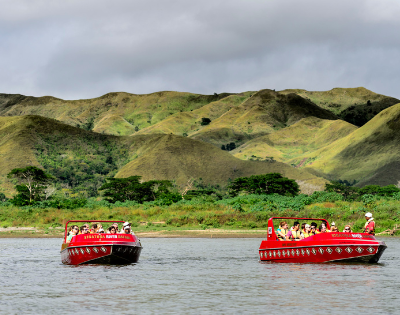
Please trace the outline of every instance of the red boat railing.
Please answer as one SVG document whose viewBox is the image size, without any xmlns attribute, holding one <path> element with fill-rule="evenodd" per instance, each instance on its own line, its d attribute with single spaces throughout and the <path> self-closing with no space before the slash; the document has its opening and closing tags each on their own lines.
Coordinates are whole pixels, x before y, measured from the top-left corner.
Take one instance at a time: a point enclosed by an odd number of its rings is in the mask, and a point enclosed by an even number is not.
<svg viewBox="0 0 400 315">
<path fill-rule="evenodd" d="M 64 242 L 65 242 L 67 235 L 68 224 L 72 222 L 104 222 L 122 223 L 126 222 L 125 221 L 111 220 L 70 220 L 66 223 L 65 227 Z"/>
</svg>

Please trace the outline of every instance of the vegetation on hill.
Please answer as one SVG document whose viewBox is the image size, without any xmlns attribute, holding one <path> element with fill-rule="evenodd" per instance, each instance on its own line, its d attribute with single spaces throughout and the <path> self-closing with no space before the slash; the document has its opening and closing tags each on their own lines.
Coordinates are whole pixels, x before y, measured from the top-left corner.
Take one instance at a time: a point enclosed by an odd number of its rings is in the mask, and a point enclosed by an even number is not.
<svg viewBox="0 0 400 315">
<path fill-rule="evenodd" d="M 244 177 L 236 178 L 228 187 L 230 194 L 236 196 L 240 193 L 244 192 L 248 194 L 275 194 L 287 196 L 297 196 L 300 190 L 299 186 L 295 181 L 287 178 L 278 173 L 270 173 L 272 174 L 257 175 L 253 175 L 249 177 Z"/>
<path fill-rule="evenodd" d="M 231 142 L 235 142 L 237 146 L 243 144 L 245 141 L 271 133 L 279 129 L 284 128 L 295 123 L 303 118 L 312 116 L 324 119 L 337 119 L 337 117 L 329 111 L 321 108 L 309 101 L 293 93 L 286 95 L 270 90 L 261 90 L 254 94 L 248 99 L 240 105 L 233 108 L 207 126 L 192 135 L 192 138 L 212 143 L 218 146 Z"/>
<path fill-rule="evenodd" d="M 324 147 L 309 154 L 305 154 L 289 161 L 296 164 L 305 159 L 313 160 L 312 164 L 307 165 L 307 168 L 314 170 L 320 175 L 324 174 L 330 179 L 345 179 L 349 181 L 366 181 L 373 176 L 382 176 L 381 184 L 385 185 L 397 183 L 398 179 L 394 182 L 385 177 L 384 170 L 386 173 L 385 166 L 392 165 L 400 160 L 399 144 L 400 138 L 400 104 L 391 107 L 381 112 L 366 124 L 344 137 Z"/>
<path fill-rule="evenodd" d="M 206 95 L 166 91 L 143 95 L 138 95 L 120 92 L 118 93 L 108 93 L 98 98 L 82 100 L 67 101 L 48 96 L 44 97 L 35 97 L 19 95 L 0 94 L 0 115 L 5 116 L 38 115 L 45 117 L 56 119 L 70 125 L 80 127 L 87 130 L 92 130 L 101 133 L 119 135 L 130 135 L 137 131 L 157 123 L 174 114 L 180 112 L 189 112 L 210 103 L 224 98 L 230 95 L 229 93 Z"/>
<path fill-rule="evenodd" d="M 0 94 L 0 119 L 0 192 L 9 195 L 14 185 L 5 177 L 11 169 L 28 166 L 42 167 L 56 178 L 56 184 L 63 189 L 65 195 L 95 196 L 107 177 L 116 177 L 142 176 L 145 181 L 158 180 L 174 180 L 177 186 L 185 187 L 189 180 L 201 180 L 206 185 L 225 187 L 231 181 L 239 177 L 277 172 L 297 181 L 305 192 L 304 185 L 314 185 L 308 191 L 322 188 L 327 181 L 321 178 L 347 180 L 360 186 L 377 183 L 384 185 L 397 183 L 400 177 L 397 143 L 397 129 L 395 119 L 383 114 L 388 110 L 393 117 L 398 117 L 396 104 L 380 113 L 361 128 L 337 119 L 339 116 L 360 126 L 380 110 L 399 101 L 362 88 L 348 89 L 337 89 L 317 93 L 301 90 L 287 90 L 279 92 L 266 90 L 208 95 L 174 92 L 160 92 L 144 95 L 137 95 L 126 93 L 109 93 L 101 97 L 87 100 L 67 101 L 48 96 L 38 98 L 20 95 Z"/>
<path fill-rule="evenodd" d="M 358 87 L 356 88 L 334 88 L 328 91 L 310 91 L 299 89 L 287 89 L 279 92 L 283 94 L 295 93 L 302 97 L 311 101 L 320 107 L 331 111 L 337 115 L 352 106 L 366 106 L 369 100 L 373 104 L 386 103 L 396 99 L 383 95 L 375 93 L 363 87 Z"/>
<path fill-rule="evenodd" d="M 367 104 L 355 106 L 351 106 L 341 112 L 339 115 L 340 118 L 354 125 L 358 126 L 362 126 L 365 124 L 383 110 L 392 106 L 396 104 L 400 103 L 400 100 L 393 98 L 388 97 L 376 102 L 367 101 Z"/>
<path fill-rule="evenodd" d="M 127 164 L 119 170 L 116 176 L 121 178 L 138 175 L 142 177 L 144 181 L 153 180 L 167 180 L 174 179 L 178 186 L 185 186 L 189 179 L 201 179 L 205 184 L 220 185 L 226 186 L 228 182 L 238 177 L 264 174 L 269 173 L 280 173 L 289 178 L 306 182 L 318 186 L 321 190 L 324 186 L 326 181 L 313 175 L 280 162 L 271 162 L 245 161 L 234 157 L 230 153 L 205 142 L 183 137 L 172 135 L 147 135 L 145 136 L 134 136 L 130 137 L 135 144 L 132 148 L 135 157 Z"/>
<path fill-rule="evenodd" d="M 171 181 L 156 181 L 154 180 L 146 182 L 141 182 L 141 176 L 132 176 L 127 178 L 107 178 L 107 182 L 100 187 L 100 190 L 105 190 L 103 195 L 107 201 L 114 203 L 118 201 L 122 202 L 131 201 L 135 201 L 139 203 L 142 203 L 146 201 L 154 201 L 158 199 L 163 199 L 171 204 L 182 199 L 181 195 L 172 191 L 174 187 Z"/>
<path fill-rule="evenodd" d="M 239 93 L 241 94 L 231 95 L 211 102 L 199 108 L 193 110 L 176 113 L 170 116 L 156 124 L 140 130 L 137 134 L 147 134 L 160 133 L 171 134 L 186 136 L 190 136 L 200 130 L 207 125 L 224 114 L 231 109 L 239 105 L 249 98 L 253 92 Z M 209 120 L 208 124 L 203 123 L 204 119 Z"/>
<path fill-rule="evenodd" d="M 341 120 L 326 120 L 313 117 L 308 117 L 302 119 L 294 124 L 285 128 L 265 136 L 254 139 L 246 143 L 233 151 L 234 156 L 242 159 L 259 160 L 263 160 L 273 158 L 278 161 L 286 162 L 301 155 L 308 154 L 325 146 L 355 131 L 358 128 Z M 312 161 L 306 159 L 299 162 L 296 166 L 304 166 Z"/>
<path fill-rule="evenodd" d="M 335 88 L 329 91 L 309 91 L 297 89 L 291 89 L 280 91 L 280 93 L 286 94 L 291 93 L 295 93 L 311 101 L 321 107 L 329 110 L 337 115 L 342 119 L 356 126 L 362 126 L 381 111 L 400 102 L 398 99 L 375 93 L 362 87 L 356 88 Z"/>
</svg>

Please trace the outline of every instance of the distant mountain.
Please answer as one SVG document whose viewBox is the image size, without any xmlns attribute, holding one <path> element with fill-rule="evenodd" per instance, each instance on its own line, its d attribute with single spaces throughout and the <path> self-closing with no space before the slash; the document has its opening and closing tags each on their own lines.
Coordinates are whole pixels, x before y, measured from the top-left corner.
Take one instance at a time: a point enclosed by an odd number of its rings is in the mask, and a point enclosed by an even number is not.
<svg viewBox="0 0 400 315">
<path fill-rule="evenodd" d="M 12 94 L 0 94 L 0 190 L 11 191 L 13 185 L 5 176 L 12 168 L 30 165 L 41 166 L 57 177 L 58 185 L 82 193 L 94 196 L 106 177 L 119 176 L 142 175 L 144 179 L 170 179 L 183 186 L 189 178 L 202 178 L 204 183 L 225 185 L 229 179 L 271 172 L 279 172 L 287 176 L 322 188 L 327 179 L 345 179 L 358 182 L 360 186 L 373 183 L 386 184 L 397 183 L 400 177 L 397 167 L 400 163 L 397 122 L 400 117 L 399 100 L 372 92 L 364 88 L 336 88 L 329 91 L 313 92 L 302 90 L 286 90 L 278 92 L 268 89 L 238 93 L 225 93 L 209 95 L 167 91 L 141 95 L 119 92 L 92 99 L 68 101 L 49 96 L 35 97 Z"/>
<path fill-rule="evenodd" d="M 67 101 L 48 96 L 42 97 L 34 97 L 15 94 L 0 94 L 0 116 L 8 116 L 39 115 L 44 117 L 53 118 L 70 125 L 101 133 L 117 135 L 129 135 L 135 133 L 136 131 L 157 123 L 174 114 L 180 112 L 189 112 L 212 102 L 226 97 L 232 94 L 224 93 L 217 95 L 203 95 L 188 93 L 172 92 L 166 91 L 143 95 L 138 95 L 120 92 L 118 93 L 109 93 L 98 98 L 82 100 Z"/>
<path fill-rule="evenodd" d="M 321 107 L 330 110 L 344 120 L 357 126 L 362 126 L 381 111 L 400 102 L 398 99 L 375 93 L 362 87 L 356 88 L 337 88 L 327 91 L 309 91 L 297 89 L 291 89 L 280 91 L 281 94 L 295 93 L 311 101 Z"/>
</svg>

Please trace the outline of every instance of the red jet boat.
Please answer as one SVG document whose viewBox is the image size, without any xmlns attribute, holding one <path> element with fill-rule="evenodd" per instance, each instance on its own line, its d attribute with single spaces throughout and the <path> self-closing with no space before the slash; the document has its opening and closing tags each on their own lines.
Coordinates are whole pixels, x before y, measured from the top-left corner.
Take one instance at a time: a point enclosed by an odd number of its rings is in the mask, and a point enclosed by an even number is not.
<svg viewBox="0 0 400 315">
<path fill-rule="evenodd" d="M 259 250 L 260 261 L 266 261 L 292 263 L 322 263 L 338 261 L 347 262 L 358 262 L 377 263 L 387 246 L 384 241 L 379 241 L 372 235 L 365 233 L 353 233 L 331 232 L 317 234 L 298 241 L 283 241 L 279 240 L 275 231 L 273 221 L 277 219 L 300 221 L 323 221 L 328 229 L 330 229 L 328 221 L 324 219 L 320 219 L 279 217 L 273 217 L 268 220 L 268 229 L 267 240 L 262 240 Z"/>
<path fill-rule="evenodd" d="M 122 223 L 125 221 L 110 221 L 98 220 L 94 221 L 82 220 L 71 220 L 66 223 L 64 239 L 61 249 L 61 259 L 63 264 L 72 265 L 89 264 L 125 264 L 136 263 L 139 259 L 142 248 L 140 241 L 135 235 L 129 234 L 106 234 L 102 233 L 88 234 L 82 234 L 73 236 L 70 243 L 66 243 L 67 236 L 68 224 L 74 222 L 103 222 Z"/>
</svg>

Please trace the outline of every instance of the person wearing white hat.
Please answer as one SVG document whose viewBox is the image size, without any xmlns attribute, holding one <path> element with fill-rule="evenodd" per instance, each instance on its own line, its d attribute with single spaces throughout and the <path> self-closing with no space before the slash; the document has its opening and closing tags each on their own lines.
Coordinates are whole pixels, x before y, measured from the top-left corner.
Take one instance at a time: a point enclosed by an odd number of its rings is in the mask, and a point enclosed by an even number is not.
<svg viewBox="0 0 400 315">
<path fill-rule="evenodd" d="M 131 231 L 131 223 L 127 222 L 126 221 L 123 225 L 123 233 L 126 234 L 130 234 L 134 235 L 133 231 Z"/>
<path fill-rule="evenodd" d="M 365 224 L 364 229 L 364 233 L 369 233 L 367 234 L 375 235 L 375 223 L 371 213 L 369 212 L 365 214 L 365 218 L 367 222 Z"/>
</svg>

